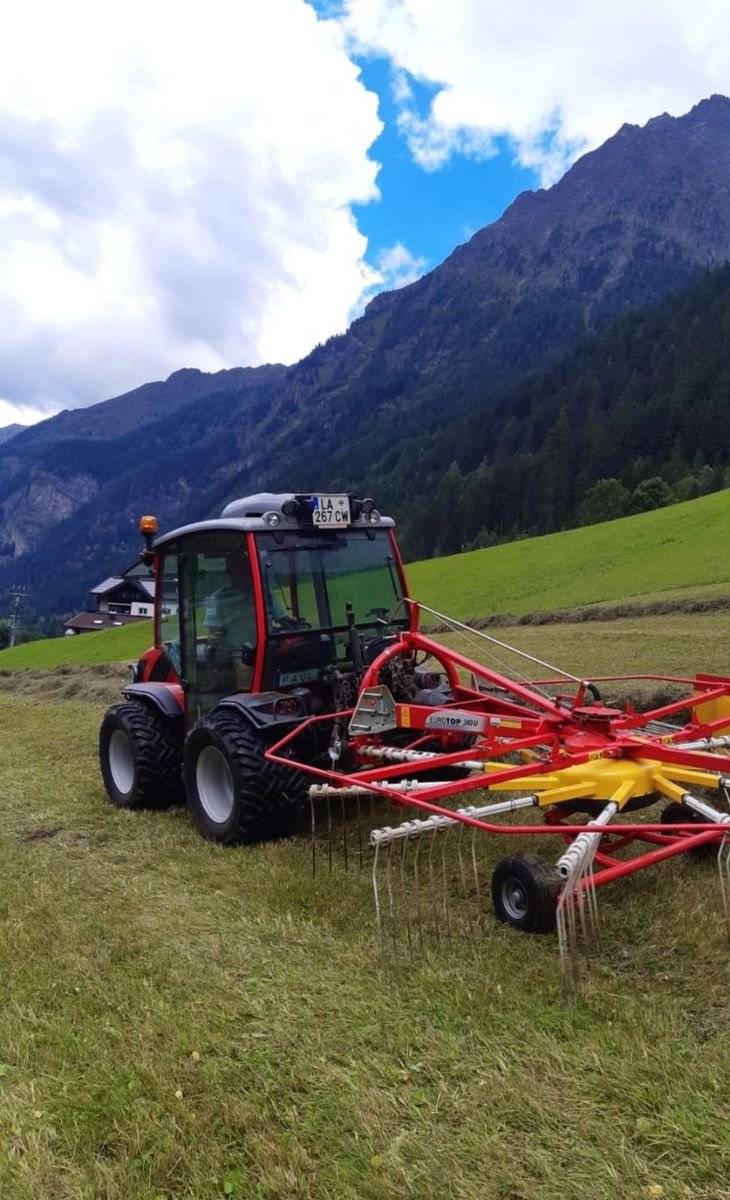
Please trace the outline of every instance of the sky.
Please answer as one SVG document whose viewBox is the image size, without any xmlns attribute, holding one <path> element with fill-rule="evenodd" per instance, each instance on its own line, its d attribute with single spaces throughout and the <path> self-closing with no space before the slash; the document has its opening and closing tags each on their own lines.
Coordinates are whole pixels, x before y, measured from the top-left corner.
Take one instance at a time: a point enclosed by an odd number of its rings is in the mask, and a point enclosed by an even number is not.
<svg viewBox="0 0 730 1200">
<path fill-rule="evenodd" d="M 625 122 L 640 124 L 665 111 L 678 116 L 712 92 L 730 93 L 730 0 L 511 0 L 199 0 L 129 0 L 115 7 L 92 0 L 1 0 L 4 26 L 0 49 L 0 424 L 30 423 L 60 410 L 97 402 L 188 366 L 210 371 L 226 367 L 297 361 L 318 343 L 343 330 L 377 291 L 408 285 L 502 212 L 520 191 L 553 184 L 580 154 L 600 144 Z"/>
</svg>

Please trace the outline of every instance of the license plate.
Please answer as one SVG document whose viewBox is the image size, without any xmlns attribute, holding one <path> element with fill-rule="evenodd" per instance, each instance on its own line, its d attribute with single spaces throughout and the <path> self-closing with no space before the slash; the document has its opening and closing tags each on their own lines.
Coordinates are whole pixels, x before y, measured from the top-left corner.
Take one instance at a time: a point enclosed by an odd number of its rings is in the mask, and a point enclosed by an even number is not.
<svg viewBox="0 0 730 1200">
<path fill-rule="evenodd" d="M 344 495 L 316 495 L 312 497 L 313 521 L 315 526 L 325 528 L 346 527 L 350 522 L 350 510 L 349 497 Z"/>
</svg>

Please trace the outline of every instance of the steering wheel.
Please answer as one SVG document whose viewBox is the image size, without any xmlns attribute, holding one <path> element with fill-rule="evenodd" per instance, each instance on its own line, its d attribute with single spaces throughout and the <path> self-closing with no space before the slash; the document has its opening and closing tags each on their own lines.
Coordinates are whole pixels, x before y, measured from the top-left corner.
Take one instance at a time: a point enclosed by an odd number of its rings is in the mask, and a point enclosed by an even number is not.
<svg viewBox="0 0 730 1200">
<path fill-rule="evenodd" d="M 273 625 L 282 631 L 293 631 L 311 629 L 312 627 L 309 622 L 301 618 L 296 618 L 285 614 L 284 616 L 277 618 L 273 621 Z"/>
</svg>

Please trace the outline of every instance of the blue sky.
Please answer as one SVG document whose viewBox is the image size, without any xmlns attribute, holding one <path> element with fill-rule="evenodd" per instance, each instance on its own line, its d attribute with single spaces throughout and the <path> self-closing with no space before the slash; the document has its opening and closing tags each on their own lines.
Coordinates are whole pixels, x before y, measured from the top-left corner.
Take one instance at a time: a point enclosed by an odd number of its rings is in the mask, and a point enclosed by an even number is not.
<svg viewBox="0 0 730 1200">
<path fill-rule="evenodd" d="M 365 86 L 378 95 L 378 113 L 384 124 L 383 132 L 372 146 L 372 154 L 381 165 L 377 179 L 380 195 L 379 201 L 353 207 L 358 225 L 368 239 L 367 260 L 376 269 L 383 251 L 397 243 L 406 246 L 415 259 L 422 261 L 428 270 L 442 261 L 459 244 L 469 239 L 478 229 L 496 220 L 519 192 L 540 186 L 537 173 L 518 164 L 505 139 L 497 140 L 497 154 L 484 160 L 456 153 L 439 169 L 426 170 L 414 161 L 406 141 L 397 128 L 398 109 L 392 97 L 393 68 L 387 59 L 357 57 Z M 419 111 L 425 112 L 436 90 L 411 78 L 409 82 Z"/>
<path fill-rule="evenodd" d="M 437 264 L 476 230 L 498 218 L 519 191 L 555 182 L 582 151 L 599 145 L 626 121 L 641 125 L 664 110 L 678 116 L 711 92 L 730 93 L 730 24 L 725 0 L 561 0 L 384 0 L 154 0 L 126 0 L 123 6 L 100 5 L 97 0 L 31 0 L 6 7 L 0 51 L 0 426 L 103 400 L 188 366 L 210 371 L 238 365 L 298 361 L 316 344 L 340 332 L 376 291 L 403 285 Z"/>
</svg>

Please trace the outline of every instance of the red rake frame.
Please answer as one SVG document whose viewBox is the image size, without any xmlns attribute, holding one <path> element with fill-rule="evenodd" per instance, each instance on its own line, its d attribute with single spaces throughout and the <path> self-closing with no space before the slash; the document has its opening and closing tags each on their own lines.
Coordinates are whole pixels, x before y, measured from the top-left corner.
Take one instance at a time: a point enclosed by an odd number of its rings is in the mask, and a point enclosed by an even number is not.
<svg viewBox="0 0 730 1200">
<path fill-rule="evenodd" d="M 351 721 L 358 709 L 308 718 L 266 750 L 266 758 L 345 794 L 348 789 L 379 796 L 419 817 L 441 816 L 498 837 L 560 837 L 569 845 L 581 834 L 597 834 L 593 822 L 572 823 L 578 800 L 617 802 L 617 811 L 654 804 L 656 791 L 673 801 L 692 797 L 681 785 L 730 789 L 730 755 L 716 751 L 724 731 L 730 730 L 730 678 L 699 675 L 694 679 L 657 675 L 605 676 L 594 683 L 662 682 L 685 686 L 686 696 L 641 713 L 628 703 L 623 709 L 606 707 L 598 701 L 584 703 L 594 685 L 570 677 L 576 684 L 573 698 L 547 696 L 543 689 L 561 681 L 516 682 L 412 629 L 399 635 L 370 665 L 360 687 L 360 698 L 378 688 L 379 674 L 397 655 L 427 654 L 439 663 L 449 681 L 452 697 L 443 705 L 395 704 L 395 727 L 400 733 L 400 750 L 416 751 L 439 741 L 443 749 L 417 760 L 372 766 L 363 750 L 384 745 L 383 732 L 351 734 L 348 745 L 356 770 L 323 769 L 292 756 L 297 738 L 319 722 Z M 674 824 L 621 822 L 601 832 L 591 877 L 578 880 L 578 888 L 596 887 L 713 842 L 721 848 L 730 832 L 730 813 Z M 499 824 L 447 806 L 449 802 L 474 791 L 531 791 L 547 816 L 545 825 Z M 462 778 L 422 783 L 418 775 L 470 763 L 471 773 Z M 654 732 L 658 724 L 689 709 L 691 718 L 671 731 Z M 624 860 L 615 853 L 636 842 L 646 843 L 651 849 Z M 462 671 L 491 689 L 486 693 L 462 682 Z M 477 735 L 470 746 L 451 748 L 468 733 Z M 523 757 L 518 765 L 503 760 Z"/>
</svg>

